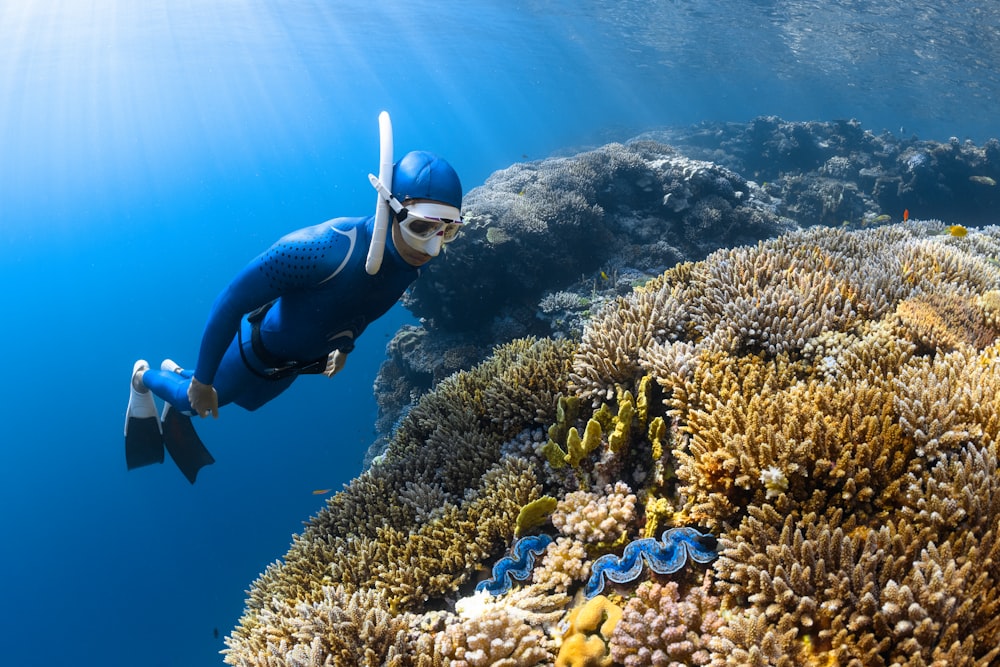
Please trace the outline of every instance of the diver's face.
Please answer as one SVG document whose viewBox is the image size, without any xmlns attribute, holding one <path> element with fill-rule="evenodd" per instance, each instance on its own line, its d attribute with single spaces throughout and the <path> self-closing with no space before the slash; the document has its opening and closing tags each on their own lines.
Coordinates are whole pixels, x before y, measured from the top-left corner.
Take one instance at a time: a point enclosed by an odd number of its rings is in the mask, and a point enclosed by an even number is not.
<svg viewBox="0 0 1000 667">
<path fill-rule="evenodd" d="M 432 257 L 432 255 L 411 246 L 404 239 L 398 221 L 393 221 L 392 228 L 392 238 L 395 248 L 404 261 L 410 265 L 415 267 L 419 267 L 427 263 Z"/>
<path fill-rule="evenodd" d="M 393 239 L 397 249 L 407 262 L 415 266 L 419 266 L 440 253 L 443 245 L 455 239 L 462 224 L 458 209 L 431 200 L 409 199 L 403 202 L 408 212 L 404 220 L 393 222 Z"/>
</svg>

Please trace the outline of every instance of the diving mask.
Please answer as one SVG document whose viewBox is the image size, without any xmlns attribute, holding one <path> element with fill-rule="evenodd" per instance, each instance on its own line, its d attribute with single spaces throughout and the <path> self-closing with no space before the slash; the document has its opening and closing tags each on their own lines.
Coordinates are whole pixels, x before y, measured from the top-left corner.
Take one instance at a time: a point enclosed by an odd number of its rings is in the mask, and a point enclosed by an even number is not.
<svg viewBox="0 0 1000 667">
<path fill-rule="evenodd" d="M 437 256 L 443 244 L 454 240 L 463 222 L 460 211 L 453 206 L 432 202 L 421 201 L 408 203 L 400 212 L 405 212 L 405 216 L 400 222 L 400 230 L 406 243 L 415 249 L 432 256 Z"/>
</svg>

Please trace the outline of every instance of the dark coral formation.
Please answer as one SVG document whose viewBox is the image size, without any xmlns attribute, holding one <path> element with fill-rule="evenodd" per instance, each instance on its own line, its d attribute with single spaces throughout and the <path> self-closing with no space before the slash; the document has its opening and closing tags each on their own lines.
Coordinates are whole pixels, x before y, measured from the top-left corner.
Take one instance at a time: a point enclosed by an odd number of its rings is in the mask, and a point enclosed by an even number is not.
<svg viewBox="0 0 1000 667">
<path fill-rule="evenodd" d="M 378 382 L 382 439 L 372 454 L 382 450 L 393 425 L 418 396 L 451 373 L 479 362 L 498 344 L 527 335 L 575 338 L 600 306 L 680 262 L 701 260 L 714 250 L 774 237 L 777 233 L 817 225 L 861 229 L 901 220 L 905 209 L 914 219 L 942 218 L 965 226 L 992 223 L 1000 201 L 1000 142 L 992 139 L 981 146 L 953 139 L 942 143 L 867 131 L 857 121 L 791 122 L 764 116 L 747 123 L 708 123 L 688 128 L 651 132 L 623 144 L 611 144 L 575 155 L 513 165 L 498 172 L 467 196 L 465 210 L 471 225 L 426 272 L 406 301 L 422 325 L 405 329 L 391 345 Z"/>
<path fill-rule="evenodd" d="M 554 339 L 525 339 L 499 348 L 485 364 L 449 377 L 421 399 L 400 423 L 385 458 L 329 501 L 286 555 L 256 582 L 225 659 L 233 665 L 536 665 L 591 660 L 630 665 L 991 665 L 1000 660 L 1000 324 L 997 317 L 1000 228 L 990 227 L 956 238 L 934 221 L 858 230 L 815 228 L 746 247 L 718 250 L 702 262 L 680 264 L 597 312 L 575 344 Z M 614 632 L 583 636 L 568 625 L 572 595 L 580 596 L 597 558 L 678 526 L 698 526 L 719 536 L 719 557 L 709 565 L 604 587 L 609 605 L 625 610 Z M 557 500 L 550 522 L 533 528 L 553 537 L 526 582 L 497 597 L 473 593 L 475 572 L 481 577 L 513 541 L 518 515 L 544 494 Z M 567 448 L 555 457 L 546 431 Z"/>
</svg>

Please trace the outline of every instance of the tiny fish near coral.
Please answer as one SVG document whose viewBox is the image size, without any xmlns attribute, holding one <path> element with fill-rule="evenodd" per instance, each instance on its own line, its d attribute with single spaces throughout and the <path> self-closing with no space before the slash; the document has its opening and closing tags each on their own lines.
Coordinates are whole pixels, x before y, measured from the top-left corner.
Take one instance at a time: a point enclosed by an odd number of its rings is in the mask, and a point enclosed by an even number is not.
<svg viewBox="0 0 1000 667">
<path fill-rule="evenodd" d="M 614 583 L 627 583 L 634 580 L 641 574 L 643 559 L 647 563 L 650 569 L 657 574 L 671 574 L 681 569 L 689 558 L 699 563 L 709 563 L 717 557 L 716 540 L 714 536 L 702 533 L 690 527 L 676 527 L 664 531 L 660 542 L 650 537 L 636 540 L 627 545 L 621 558 L 611 554 L 607 554 L 597 559 L 592 566 L 592 574 L 585 588 L 585 596 L 589 599 L 601 593 L 604 587 L 604 577 Z"/>
<path fill-rule="evenodd" d="M 516 541 L 511 549 L 511 556 L 506 556 L 500 559 L 494 566 L 492 570 L 492 578 L 480 582 L 476 587 L 477 592 L 486 591 L 496 597 L 509 591 L 513 585 L 512 578 L 523 582 L 529 576 L 534 565 L 535 556 L 541 555 L 552 541 L 551 537 L 545 534 L 523 537 Z"/>
</svg>

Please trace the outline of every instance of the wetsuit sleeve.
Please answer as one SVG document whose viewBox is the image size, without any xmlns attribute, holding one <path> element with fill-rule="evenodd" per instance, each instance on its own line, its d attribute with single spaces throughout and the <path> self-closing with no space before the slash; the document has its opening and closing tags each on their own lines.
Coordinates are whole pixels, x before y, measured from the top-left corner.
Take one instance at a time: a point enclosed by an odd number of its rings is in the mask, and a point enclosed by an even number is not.
<svg viewBox="0 0 1000 667">
<path fill-rule="evenodd" d="M 342 262 L 348 248 L 346 244 L 337 242 L 336 234 L 329 242 L 323 235 L 324 224 L 287 235 L 253 260 L 242 270 L 216 299 L 211 309 L 202 339 L 195 376 L 201 383 L 212 384 L 226 350 L 238 332 L 244 315 L 290 292 L 317 284 L 328 273 L 327 266 Z"/>
</svg>

